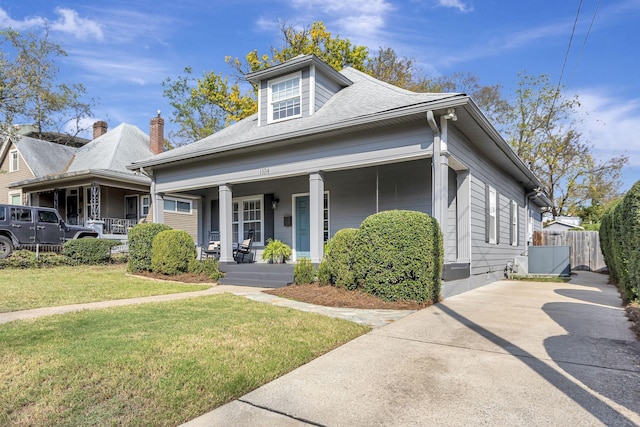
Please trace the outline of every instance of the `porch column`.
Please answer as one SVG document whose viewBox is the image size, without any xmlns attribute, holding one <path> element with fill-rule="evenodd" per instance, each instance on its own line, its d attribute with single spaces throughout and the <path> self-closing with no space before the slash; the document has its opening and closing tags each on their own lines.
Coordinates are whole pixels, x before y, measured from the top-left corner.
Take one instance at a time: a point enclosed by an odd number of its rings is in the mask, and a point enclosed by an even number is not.
<svg viewBox="0 0 640 427">
<path fill-rule="evenodd" d="M 155 177 L 153 175 L 151 178 L 150 194 L 152 202 L 151 208 L 152 210 L 152 223 L 164 223 L 164 206 L 163 193 L 158 193 L 156 187 Z"/>
<path fill-rule="evenodd" d="M 219 207 L 220 229 L 221 249 L 220 262 L 233 262 L 233 250 L 232 227 L 232 210 L 233 206 L 232 201 L 232 188 L 230 184 L 219 185 Z"/>
<path fill-rule="evenodd" d="M 324 207 L 324 181 L 321 172 L 309 174 L 310 185 L 309 190 L 310 220 L 309 224 L 310 230 L 310 255 L 312 263 L 321 263 L 323 256 L 323 247 L 324 217 L 323 213 Z"/>
<path fill-rule="evenodd" d="M 471 212 L 470 175 L 468 170 L 457 172 L 457 224 L 458 246 L 457 262 L 462 263 L 470 263 L 471 257 Z"/>
</svg>

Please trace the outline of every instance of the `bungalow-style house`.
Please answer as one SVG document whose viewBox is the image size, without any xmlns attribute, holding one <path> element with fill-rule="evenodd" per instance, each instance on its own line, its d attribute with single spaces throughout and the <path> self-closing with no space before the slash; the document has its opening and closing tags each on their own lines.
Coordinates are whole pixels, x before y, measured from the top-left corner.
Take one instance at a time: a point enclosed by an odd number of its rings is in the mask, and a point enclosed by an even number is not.
<svg viewBox="0 0 640 427">
<path fill-rule="evenodd" d="M 147 176 L 135 173 L 125 167 L 132 161 L 144 159 L 163 151 L 163 132 L 164 120 L 159 116 L 151 120 L 151 137 L 132 125 L 124 123 L 107 132 L 107 122 L 97 121 L 93 127 L 93 139 L 81 147 L 72 147 L 26 136 L 19 136 L 15 141 L 7 140 L 0 152 L 0 203 L 22 204 L 57 208 L 67 223 L 93 225 L 102 233 L 124 235 L 131 226 L 151 214 L 151 199 L 149 191 L 151 179 Z"/>
<path fill-rule="evenodd" d="M 527 250 L 527 236 L 541 227 L 541 210 L 549 202 L 538 190 L 540 182 L 520 160 L 468 95 L 453 93 L 415 93 L 395 87 L 349 67 L 338 72 L 314 55 L 306 55 L 246 76 L 248 81 L 258 86 L 259 112 L 201 140 L 132 164 L 128 167 L 151 176 L 151 197 L 159 208 L 153 211 L 153 222 L 164 222 L 167 214 L 198 212 L 197 244 L 205 245 L 210 231 L 219 231 L 222 263 L 233 262 L 233 246 L 252 230 L 257 257 L 269 238 L 280 239 L 292 247 L 295 259 L 308 256 L 315 263 L 322 261 L 324 243 L 339 229 L 358 226 L 370 214 L 389 209 L 412 209 L 433 215 L 440 223 L 445 239 L 444 295 L 450 295 L 502 278 L 506 263 Z"/>
</svg>

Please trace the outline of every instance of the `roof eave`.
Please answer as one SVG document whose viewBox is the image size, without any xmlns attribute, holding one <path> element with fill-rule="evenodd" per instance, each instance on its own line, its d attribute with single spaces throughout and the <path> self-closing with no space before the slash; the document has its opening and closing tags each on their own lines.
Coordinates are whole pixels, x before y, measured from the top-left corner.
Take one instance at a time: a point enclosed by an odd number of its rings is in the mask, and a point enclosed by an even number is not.
<svg viewBox="0 0 640 427">
<path fill-rule="evenodd" d="M 191 152 L 165 159 L 154 159 L 153 157 L 127 165 L 127 169 L 134 170 L 142 168 L 149 168 L 211 155 L 255 146 L 256 147 L 278 141 L 293 141 L 297 139 L 305 138 L 324 133 L 350 129 L 377 122 L 381 124 L 405 116 L 410 116 L 432 110 L 464 105 L 469 97 L 461 95 L 399 108 L 380 112 L 326 125 L 301 130 L 284 135 L 280 134 L 258 139 L 249 140 L 226 146 L 217 146 L 196 152 Z"/>
<path fill-rule="evenodd" d="M 30 187 L 41 185 L 45 183 L 51 183 L 56 182 L 63 183 L 75 180 L 81 178 L 93 177 L 98 178 L 105 178 L 117 181 L 139 184 L 150 184 L 150 180 L 148 177 L 140 175 L 133 175 L 105 170 L 84 170 L 80 171 L 72 172 L 62 174 L 48 175 L 42 177 L 9 183 L 8 188 L 20 188 L 27 189 Z"/>
</svg>

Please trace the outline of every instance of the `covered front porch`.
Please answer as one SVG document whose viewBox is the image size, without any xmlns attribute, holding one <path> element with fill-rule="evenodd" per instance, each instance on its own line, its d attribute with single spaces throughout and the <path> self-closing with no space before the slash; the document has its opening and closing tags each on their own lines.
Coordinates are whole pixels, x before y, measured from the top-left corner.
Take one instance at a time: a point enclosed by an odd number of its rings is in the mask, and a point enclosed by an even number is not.
<svg viewBox="0 0 640 427">
<path fill-rule="evenodd" d="M 262 261 L 262 251 L 269 239 L 278 239 L 291 246 L 293 253 L 292 262 L 304 257 L 310 258 L 314 263 L 320 263 L 324 254 L 324 243 L 342 228 L 357 228 L 366 217 L 377 212 L 394 209 L 414 210 L 433 215 L 432 164 L 430 157 L 413 160 L 355 168 L 317 172 L 301 175 L 270 179 L 266 170 L 263 180 L 247 182 L 238 182 L 163 196 L 199 197 L 201 206 L 198 222 L 199 246 L 206 246 L 212 231 L 220 240 L 220 262 L 225 263 L 234 263 L 233 248 L 252 231 L 254 257 L 257 262 Z M 460 234 L 458 217 L 469 215 L 469 209 L 459 213 L 466 203 L 458 203 L 458 195 L 468 183 L 468 174 L 463 170 L 458 172 L 452 168 L 447 168 L 446 197 L 446 210 L 449 220 L 444 227 L 448 263 L 462 262 L 460 257 L 464 252 L 458 244 L 471 244 L 456 237 Z"/>
</svg>

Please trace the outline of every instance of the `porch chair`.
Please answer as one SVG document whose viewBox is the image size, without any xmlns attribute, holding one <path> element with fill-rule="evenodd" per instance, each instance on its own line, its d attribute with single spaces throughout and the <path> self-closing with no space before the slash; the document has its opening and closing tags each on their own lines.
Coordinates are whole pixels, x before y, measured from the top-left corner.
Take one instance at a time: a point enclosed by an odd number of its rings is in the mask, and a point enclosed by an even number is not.
<svg viewBox="0 0 640 427">
<path fill-rule="evenodd" d="M 218 259 L 220 258 L 221 242 L 220 243 L 219 231 L 210 231 L 209 236 L 209 240 L 207 246 L 203 247 L 202 251 L 203 257 L 207 258 L 211 256 L 212 257 Z"/>
<path fill-rule="evenodd" d="M 234 252 L 234 258 L 237 264 L 248 262 L 253 262 L 252 246 L 254 233 L 254 230 L 249 230 L 247 237 L 241 244 L 239 244 L 237 248 Z"/>
</svg>

